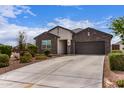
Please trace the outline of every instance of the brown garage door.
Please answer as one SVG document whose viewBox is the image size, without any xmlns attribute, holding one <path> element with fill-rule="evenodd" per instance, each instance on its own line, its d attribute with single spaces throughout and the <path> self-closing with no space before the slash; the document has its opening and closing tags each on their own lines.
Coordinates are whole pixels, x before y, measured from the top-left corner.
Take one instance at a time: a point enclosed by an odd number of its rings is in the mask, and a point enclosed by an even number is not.
<svg viewBox="0 0 124 93">
<path fill-rule="evenodd" d="M 103 41 L 96 41 L 92 42 L 76 42 L 75 46 L 75 50 L 76 54 L 105 54 L 105 42 Z"/>
</svg>

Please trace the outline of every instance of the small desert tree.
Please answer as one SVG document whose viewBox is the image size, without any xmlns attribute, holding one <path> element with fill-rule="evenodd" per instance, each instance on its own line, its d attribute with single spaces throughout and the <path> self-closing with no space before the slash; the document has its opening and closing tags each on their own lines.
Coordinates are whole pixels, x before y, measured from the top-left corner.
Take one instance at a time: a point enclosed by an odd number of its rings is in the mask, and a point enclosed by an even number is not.
<svg viewBox="0 0 124 93">
<path fill-rule="evenodd" d="M 19 32 L 18 41 L 18 46 L 20 55 L 21 57 L 26 49 L 26 45 L 25 32 L 21 31 Z"/>
<path fill-rule="evenodd" d="M 122 41 L 122 44 L 124 44 L 124 16 L 122 17 L 118 17 L 112 20 L 110 25 L 110 29 L 112 29 L 115 34 L 116 35 L 120 37 Z"/>
</svg>

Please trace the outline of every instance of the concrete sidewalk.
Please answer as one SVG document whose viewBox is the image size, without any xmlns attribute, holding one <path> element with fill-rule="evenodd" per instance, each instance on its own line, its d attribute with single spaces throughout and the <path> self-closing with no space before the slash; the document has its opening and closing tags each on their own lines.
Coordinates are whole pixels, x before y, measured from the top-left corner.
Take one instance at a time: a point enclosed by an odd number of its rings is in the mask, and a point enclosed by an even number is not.
<svg viewBox="0 0 124 93">
<path fill-rule="evenodd" d="M 103 66 L 104 60 L 104 56 L 92 55 L 77 55 L 75 56 L 68 56 L 60 57 L 43 61 L 41 62 L 30 65 L 14 70 L 1 75 L 0 76 L 0 87 L 9 88 L 7 87 L 15 88 L 19 87 L 24 88 L 34 87 L 41 88 L 49 87 L 64 88 L 68 87 L 71 88 L 75 87 L 76 88 L 85 88 L 92 87 L 90 88 L 96 87 L 94 88 L 102 87 Z"/>
</svg>

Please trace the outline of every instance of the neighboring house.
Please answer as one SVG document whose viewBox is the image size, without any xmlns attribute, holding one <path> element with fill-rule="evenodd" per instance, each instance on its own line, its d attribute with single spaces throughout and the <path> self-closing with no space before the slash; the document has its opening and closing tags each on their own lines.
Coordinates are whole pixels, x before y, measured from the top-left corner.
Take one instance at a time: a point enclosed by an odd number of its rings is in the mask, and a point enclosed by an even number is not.
<svg viewBox="0 0 124 93">
<path fill-rule="evenodd" d="M 89 27 L 85 29 L 78 28 L 73 30 L 68 29 L 60 26 L 56 26 L 48 31 L 41 34 L 34 38 L 36 40 L 36 44 L 38 48 L 38 52 L 43 52 L 45 48 L 46 49 L 50 49 L 53 54 L 108 54 L 111 50 L 111 43 L 112 35 L 111 35 L 107 33 L 96 30 L 97 29 L 89 28 Z"/>
<path fill-rule="evenodd" d="M 112 44 L 112 50 L 124 50 L 124 46 L 120 40 L 119 42 L 118 42 L 114 44 Z"/>
</svg>

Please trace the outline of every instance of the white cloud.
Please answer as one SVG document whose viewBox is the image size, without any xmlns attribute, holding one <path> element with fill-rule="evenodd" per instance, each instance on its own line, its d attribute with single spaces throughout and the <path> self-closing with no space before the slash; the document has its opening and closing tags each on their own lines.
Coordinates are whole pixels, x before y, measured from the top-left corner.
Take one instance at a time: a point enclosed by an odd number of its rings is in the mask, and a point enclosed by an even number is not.
<svg viewBox="0 0 124 93">
<path fill-rule="evenodd" d="M 48 26 L 54 27 L 54 26 L 58 25 L 68 28 L 72 29 L 79 28 L 93 27 L 94 27 L 94 24 L 88 20 L 84 20 L 76 21 L 66 18 L 57 18 L 52 22 L 48 23 Z"/>
<path fill-rule="evenodd" d="M 102 29 L 108 29 L 109 28 L 108 25 L 110 22 L 110 20 L 114 17 L 112 16 L 108 16 L 106 17 L 101 20 L 94 23 L 96 25 L 94 26 Z"/>
<path fill-rule="evenodd" d="M 2 40 L 0 43 L 9 44 L 15 46 L 17 44 L 17 40 L 19 31 L 24 31 L 26 34 L 26 40 L 27 42 L 32 43 L 34 42 L 34 39 L 33 38 L 38 35 L 47 30 L 49 29 L 45 28 L 32 28 L 24 26 L 21 26 L 13 24 L 5 24 L 5 26 L 4 24 L 2 29 L 0 29 L 0 40 Z"/>
<path fill-rule="evenodd" d="M 19 15 L 23 13 L 27 13 L 33 16 L 37 16 L 30 10 L 30 7 L 26 6 L 0 6 L 0 43 L 12 45 L 14 46 L 17 45 L 17 39 L 19 31 L 22 31 L 26 32 L 27 36 L 27 42 L 31 42 L 31 44 L 34 40 L 32 39 L 37 35 L 41 33 L 43 33 L 41 32 L 48 30 L 45 28 L 33 28 L 25 26 L 22 26 L 14 24 L 10 24 L 8 20 L 10 18 L 17 18 L 17 15 Z"/>
<path fill-rule="evenodd" d="M 26 13 L 27 13 L 33 16 L 36 16 L 36 14 L 35 14 L 30 10 L 31 8 L 27 6 L 16 6 L 22 9 L 23 11 L 21 12 Z"/>
<path fill-rule="evenodd" d="M 99 21 L 95 21 L 85 20 L 80 20 L 78 21 L 72 20 L 68 18 L 55 18 L 53 22 L 49 22 L 47 26 L 53 27 L 58 25 L 71 29 L 79 28 L 83 28 L 92 27 L 100 29 L 108 29 L 108 25 L 110 21 L 110 20 L 112 17 L 113 16 L 109 16 Z"/>
<path fill-rule="evenodd" d="M 90 20 L 80 20 L 78 21 L 72 20 L 68 18 L 57 18 L 53 20 L 55 21 L 48 23 L 48 27 L 49 26 L 53 27 L 57 25 L 63 26 L 67 28 L 73 29 L 76 28 L 80 28 L 93 27 L 103 29 L 105 29 L 109 27 L 107 26 L 109 22 L 112 17 L 113 16 L 109 16 L 103 19 L 103 20 L 91 22 Z"/>
<path fill-rule="evenodd" d="M 121 40 L 119 36 L 115 36 L 114 38 L 113 36 L 112 43 L 113 44 L 119 42 L 117 41 L 121 41 Z"/>
<path fill-rule="evenodd" d="M 7 23 L 8 23 L 7 19 L 2 16 L 0 16 L 0 25 Z"/>
<path fill-rule="evenodd" d="M 113 16 L 110 16 L 106 17 L 106 20 L 109 20 L 113 18 Z"/>
<path fill-rule="evenodd" d="M 18 43 L 16 41 L 8 41 L 3 44 L 14 46 L 16 46 Z"/>
<path fill-rule="evenodd" d="M 0 6 L 0 15 L 4 17 L 11 18 L 16 18 L 17 16 L 18 15 L 23 13 L 27 13 L 31 15 L 36 16 L 30 9 L 30 7 L 26 6 L 11 6 L 7 5 L 9 6 Z"/>
</svg>

